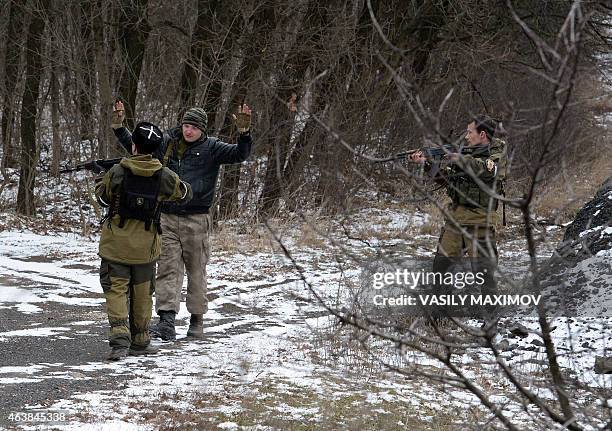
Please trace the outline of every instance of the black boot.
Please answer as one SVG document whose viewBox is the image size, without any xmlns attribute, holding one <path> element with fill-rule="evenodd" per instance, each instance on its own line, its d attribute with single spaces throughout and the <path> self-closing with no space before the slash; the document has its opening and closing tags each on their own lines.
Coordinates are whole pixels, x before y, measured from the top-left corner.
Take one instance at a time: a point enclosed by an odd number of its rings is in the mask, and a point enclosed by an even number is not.
<svg viewBox="0 0 612 431">
<path fill-rule="evenodd" d="M 165 341 L 176 341 L 175 320 L 176 313 L 173 311 L 165 311 L 161 310 L 158 312 L 159 316 L 159 321 L 156 325 L 152 325 L 149 329 L 150 335 L 155 338 L 160 338 Z"/>
<path fill-rule="evenodd" d="M 474 258 L 471 263 L 473 273 L 480 274 L 484 281 L 481 287 L 481 295 L 486 296 L 494 296 L 498 294 L 497 288 L 497 284 L 495 276 L 496 266 L 496 261 L 485 258 Z M 495 305 L 486 305 L 481 307 L 479 311 L 480 317 L 484 318 L 486 322 L 490 323 L 499 318 L 503 310 Z"/>
<path fill-rule="evenodd" d="M 127 357 L 129 349 L 126 347 L 113 347 L 107 358 L 108 360 L 113 361 L 114 361 Z"/>
<path fill-rule="evenodd" d="M 134 356 L 151 355 L 159 353 L 159 349 L 153 346 L 149 345 L 142 347 L 144 346 L 134 346 L 132 345 L 129 350 L 129 354 L 130 356 Z"/>
<path fill-rule="evenodd" d="M 187 335 L 189 337 L 201 339 L 203 338 L 203 314 L 192 314 L 190 319 L 190 323 Z"/>
<path fill-rule="evenodd" d="M 449 295 L 453 294 L 452 286 L 448 286 L 443 283 L 446 272 L 452 272 L 456 261 L 452 258 L 436 253 L 432 267 L 432 272 L 437 274 L 434 278 L 434 282 L 427 286 L 429 291 L 424 293 L 436 295 L 440 298 L 445 295 Z M 450 310 L 448 307 L 440 305 L 425 306 L 425 309 L 436 324 L 442 324 L 448 321 L 448 319 L 451 315 Z"/>
</svg>

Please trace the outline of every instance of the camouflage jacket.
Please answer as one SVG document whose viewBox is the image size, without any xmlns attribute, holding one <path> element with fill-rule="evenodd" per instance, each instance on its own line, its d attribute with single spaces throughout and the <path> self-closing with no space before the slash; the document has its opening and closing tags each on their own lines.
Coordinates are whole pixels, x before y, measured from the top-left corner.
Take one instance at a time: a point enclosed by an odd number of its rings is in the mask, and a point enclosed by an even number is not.
<svg viewBox="0 0 612 431">
<path fill-rule="evenodd" d="M 489 192 L 503 195 L 503 186 L 505 179 L 507 166 L 506 143 L 502 139 L 494 138 L 488 147 L 488 151 L 464 155 L 455 163 L 440 170 L 435 179 L 439 183 L 444 184 L 451 201 L 448 210 L 450 217 L 460 224 L 467 225 L 485 225 L 494 226 L 499 223 L 498 200 L 491 196 Z"/>
<path fill-rule="evenodd" d="M 145 229 L 145 222 L 137 219 L 126 219 L 123 227 L 119 227 L 121 217 L 116 213 L 111 219 L 103 223 L 99 247 L 99 255 L 106 260 L 129 265 L 149 263 L 158 259 L 161 248 L 160 236 L 156 228 Z M 159 160 L 153 159 L 151 155 L 138 155 L 122 159 L 120 163 L 114 166 L 101 178 L 97 180 L 95 191 L 97 199 L 102 206 L 108 207 L 110 203 L 116 200 L 120 192 L 125 170 L 130 170 L 135 176 L 152 177 L 158 170 L 163 169 L 158 198 L 159 202 L 171 201 L 186 202 L 191 199 L 192 193 L 190 185 L 182 182 L 176 174 L 167 168 L 163 168 Z"/>
</svg>

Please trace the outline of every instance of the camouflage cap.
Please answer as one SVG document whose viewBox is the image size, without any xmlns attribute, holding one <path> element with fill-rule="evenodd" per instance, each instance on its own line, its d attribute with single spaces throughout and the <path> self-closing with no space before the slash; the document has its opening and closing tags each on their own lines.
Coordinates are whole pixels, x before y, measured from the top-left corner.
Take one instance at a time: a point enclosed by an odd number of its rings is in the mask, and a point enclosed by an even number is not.
<svg viewBox="0 0 612 431">
<path fill-rule="evenodd" d="M 207 126 L 207 115 L 205 111 L 201 108 L 189 108 L 185 113 L 182 119 L 181 124 L 190 124 L 199 128 L 202 132 L 206 132 Z"/>
</svg>

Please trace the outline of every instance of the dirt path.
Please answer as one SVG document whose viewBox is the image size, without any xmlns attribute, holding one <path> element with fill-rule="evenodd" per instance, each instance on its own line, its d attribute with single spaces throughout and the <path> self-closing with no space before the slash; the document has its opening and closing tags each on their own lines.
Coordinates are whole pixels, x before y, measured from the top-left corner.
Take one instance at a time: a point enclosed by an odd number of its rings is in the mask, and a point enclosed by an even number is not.
<svg viewBox="0 0 612 431">
<path fill-rule="evenodd" d="M 324 329 L 331 321 L 324 311 L 308 302 L 309 295 L 289 261 L 267 251 L 244 253 L 218 250 L 209 267 L 211 308 L 205 319 L 205 340 L 185 341 L 188 315 L 183 305 L 177 321 L 178 343 L 160 344 L 161 354 L 146 358 L 131 358 L 118 362 L 107 362 L 106 321 L 97 275 L 96 243 L 72 236 L 56 237 L 3 233 L 0 238 L 8 246 L 0 251 L 0 380 L 10 396 L 0 398 L 0 427 L 12 428 L 18 425 L 36 425 L 36 421 L 18 424 L 8 419 L 11 412 L 64 411 L 69 425 L 82 427 L 117 420 L 121 429 L 154 429 L 172 424 L 197 423 L 197 427 L 234 429 L 265 423 L 273 429 L 297 429 L 304 424 L 324 428 L 388 429 L 402 425 L 414 429 L 443 428 L 458 421 L 452 411 L 471 409 L 474 401 L 448 393 L 443 400 L 434 387 L 421 381 L 411 382 L 381 371 L 347 340 Z M 293 241 L 296 258 L 313 284 L 331 293 L 338 291 L 342 279 L 358 277 L 349 261 L 341 271 L 336 256 L 317 249 L 305 249 Z M 379 248 L 395 256 L 416 253 L 425 258 L 435 237 L 421 235 L 412 242 L 398 238 L 378 243 Z M 512 274 L 519 274 L 526 265 L 522 241 L 509 234 L 500 246 L 502 269 Z"/>
</svg>

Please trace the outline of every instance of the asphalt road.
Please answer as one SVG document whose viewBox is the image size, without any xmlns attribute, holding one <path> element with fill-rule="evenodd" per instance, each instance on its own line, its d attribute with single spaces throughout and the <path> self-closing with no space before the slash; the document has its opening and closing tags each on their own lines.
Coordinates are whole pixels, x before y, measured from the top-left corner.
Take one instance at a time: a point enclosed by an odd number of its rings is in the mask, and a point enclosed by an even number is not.
<svg viewBox="0 0 612 431">
<path fill-rule="evenodd" d="M 109 348 L 106 341 L 105 313 L 102 307 L 92 307 L 74 306 L 53 302 L 39 303 L 45 312 L 28 314 L 9 309 L 0 309 L 0 367 L 29 367 L 9 372 L 10 368 L 3 368 L 0 378 L 3 393 L 0 397 L 0 427 L 11 429 L 17 425 L 14 414 L 31 413 L 37 411 L 27 406 L 49 406 L 58 400 L 68 398 L 80 392 L 121 388 L 130 377 L 129 374 L 121 375 L 114 373 L 110 375 L 102 368 L 96 370 L 94 365 L 85 372 L 72 368 L 105 360 Z M 12 336 L 2 339 L 2 333 L 12 331 L 36 328 L 69 328 L 49 336 Z M 95 321 L 88 325 L 74 325 L 81 321 Z"/>
</svg>

